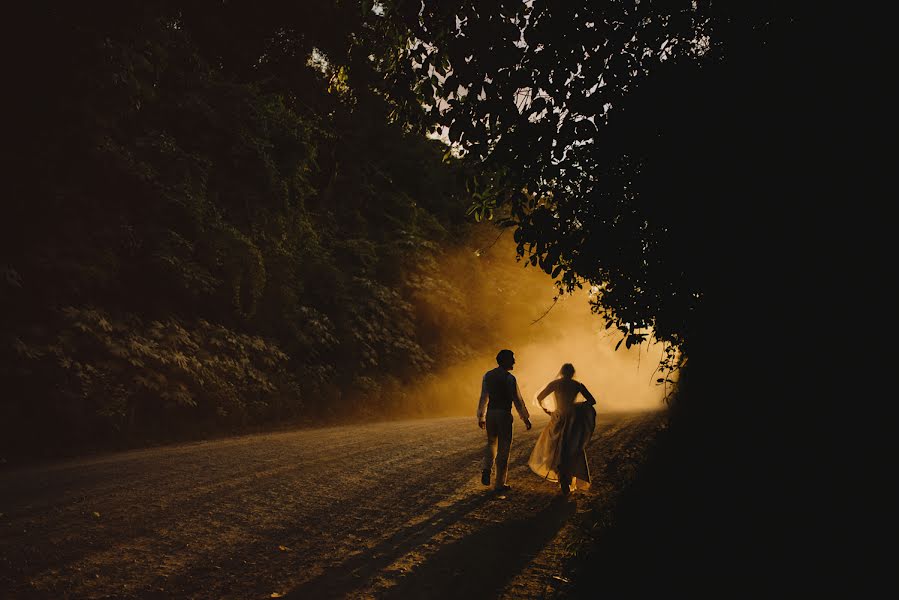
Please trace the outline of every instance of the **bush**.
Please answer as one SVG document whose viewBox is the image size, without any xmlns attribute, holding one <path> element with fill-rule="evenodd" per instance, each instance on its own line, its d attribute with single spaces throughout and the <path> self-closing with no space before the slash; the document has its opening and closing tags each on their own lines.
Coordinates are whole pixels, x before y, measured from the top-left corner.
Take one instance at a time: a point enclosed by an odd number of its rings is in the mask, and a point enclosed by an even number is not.
<svg viewBox="0 0 899 600">
<path fill-rule="evenodd" d="M 34 331 L 28 339 L 14 338 L 4 365 L 3 378 L 18 382 L 16 400 L 2 404 L 6 440 L 30 443 L 15 432 L 46 431 L 53 436 L 46 446 L 90 445 L 112 440 L 119 441 L 182 436 L 194 429 L 220 429 L 242 427 L 296 416 L 302 406 L 302 394 L 296 378 L 286 370 L 288 356 L 275 344 L 260 337 L 243 334 L 201 319 L 189 325 L 175 318 L 146 322 L 133 315 L 113 316 L 97 307 L 64 307 L 55 326 Z"/>
</svg>

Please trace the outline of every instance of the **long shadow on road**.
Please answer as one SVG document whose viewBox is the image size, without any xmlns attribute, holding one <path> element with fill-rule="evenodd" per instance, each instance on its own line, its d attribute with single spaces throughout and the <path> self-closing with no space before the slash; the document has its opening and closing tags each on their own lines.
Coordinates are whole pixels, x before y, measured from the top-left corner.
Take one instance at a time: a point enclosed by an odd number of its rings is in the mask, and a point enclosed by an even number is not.
<svg viewBox="0 0 899 600">
<path fill-rule="evenodd" d="M 576 502 L 557 497 L 543 509 L 527 518 L 489 525 L 439 549 L 423 564 L 416 568 L 385 594 L 387 598 L 464 598 L 471 600 L 482 598 L 495 598 L 512 578 L 523 570 L 554 537 L 576 510 Z M 494 497 L 491 493 L 471 497 L 446 507 L 424 522 L 404 528 L 369 550 L 351 558 L 292 590 L 285 598 L 295 599 L 347 597 L 399 558 L 423 544 L 471 511 Z"/>
<path fill-rule="evenodd" d="M 435 535 L 491 498 L 489 494 L 468 497 L 444 508 L 423 522 L 403 528 L 367 551 L 354 556 L 340 564 L 327 570 L 319 576 L 300 585 L 283 597 L 293 599 L 326 598 L 344 597 L 402 556 L 431 539 Z"/>
<path fill-rule="evenodd" d="M 425 563 L 417 568 L 384 595 L 395 600 L 413 598 L 463 598 L 470 600 L 485 598 L 497 598 L 508 583 L 527 566 L 556 535 L 576 510 L 576 501 L 557 496 L 543 509 L 527 518 L 499 523 L 486 527 L 440 549 Z"/>
</svg>

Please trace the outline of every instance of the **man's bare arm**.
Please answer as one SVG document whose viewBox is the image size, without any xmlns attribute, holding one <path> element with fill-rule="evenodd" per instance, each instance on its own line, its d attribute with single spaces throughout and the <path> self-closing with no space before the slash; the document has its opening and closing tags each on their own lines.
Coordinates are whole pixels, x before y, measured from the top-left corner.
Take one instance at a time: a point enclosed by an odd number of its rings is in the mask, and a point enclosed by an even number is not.
<svg viewBox="0 0 899 600">
<path fill-rule="evenodd" d="M 517 410 L 521 418 L 524 422 L 527 430 L 531 430 L 531 424 L 529 418 L 529 413 L 519 388 L 517 382 L 513 376 L 514 387 L 513 400 Z"/>
<path fill-rule="evenodd" d="M 482 429 L 485 428 L 486 424 L 485 417 L 488 398 L 486 382 L 486 373 L 482 379 L 482 384 L 477 413 L 477 417 L 479 425 Z"/>
</svg>

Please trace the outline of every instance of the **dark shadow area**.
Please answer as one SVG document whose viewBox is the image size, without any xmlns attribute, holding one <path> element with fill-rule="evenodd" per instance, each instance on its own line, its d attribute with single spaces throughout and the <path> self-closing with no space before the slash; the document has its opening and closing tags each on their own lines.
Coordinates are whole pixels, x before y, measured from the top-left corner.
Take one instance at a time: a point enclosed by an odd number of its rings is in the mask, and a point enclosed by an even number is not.
<svg viewBox="0 0 899 600">
<path fill-rule="evenodd" d="M 468 600 L 479 598 L 496 598 L 508 582 L 523 569 L 560 530 L 576 510 L 576 501 L 555 497 L 543 510 L 529 517 L 486 527 L 458 541 L 443 547 L 386 594 L 386 598 L 464 598 Z"/>
<path fill-rule="evenodd" d="M 386 472 L 383 477 L 355 489 L 343 498 L 325 503 L 313 508 L 304 501 L 281 507 L 282 519 L 274 528 L 258 530 L 259 539 L 221 548 L 221 554 L 210 556 L 208 561 L 169 579 L 168 585 L 188 595 L 208 593 L 208 590 L 195 587 L 211 563 L 236 571 L 246 568 L 243 562 L 247 557 L 267 556 L 271 551 L 271 540 L 283 540 L 288 546 L 301 545 L 309 539 L 321 544 L 321 538 L 330 535 L 341 537 L 352 534 L 371 539 L 380 539 L 380 531 L 396 531 L 388 539 L 299 586 L 289 597 L 306 598 L 323 598 L 342 597 L 379 570 L 491 498 L 489 494 L 471 497 L 443 508 L 426 521 L 403 527 L 405 519 L 395 511 L 377 504 L 384 490 L 389 490 L 407 511 L 405 518 L 424 514 L 433 507 L 437 499 L 444 497 L 445 491 L 436 492 L 431 485 L 434 476 L 425 468 L 413 469 L 413 474 L 401 469 Z M 288 554 L 281 554 L 278 558 L 269 560 L 246 580 L 257 585 L 264 580 L 292 581 L 298 569 Z M 445 476 L 442 490 L 457 489 L 472 476 L 469 472 L 454 470 Z M 456 455 L 446 455 L 448 460 L 466 463 L 473 461 L 481 452 L 463 452 Z M 360 519 L 348 524 L 345 515 L 356 515 Z"/>
<path fill-rule="evenodd" d="M 166 588 L 185 596 L 217 595 L 218 588 L 209 589 L 209 580 L 219 577 L 222 570 L 239 573 L 247 569 L 246 560 L 261 560 L 245 580 L 224 590 L 240 596 L 263 592 L 253 587 L 270 578 L 283 580 L 296 571 L 288 562 L 295 555 L 277 552 L 272 560 L 273 539 L 291 546 L 303 539 L 319 540 L 328 534 L 356 533 L 377 541 L 381 536 L 347 528 L 346 515 L 364 516 L 362 529 L 393 531 L 400 528 L 405 520 L 401 515 L 381 510 L 374 500 L 383 489 L 393 490 L 411 515 L 425 514 L 444 493 L 437 493 L 430 486 L 434 476 L 425 469 L 415 469 L 416 463 L 411 464 L 412 474 L 402 469 L 385 471 L 381 477 L 350 488 L 342 479 L 334 486 L 347 488 L 340 499 L 325 501 L 306 492 L 290 498 L 290 489 L 277 481 L 302 487 L 307 480 L 300 475 L 311 467 L 308 461 L 297 461 L 262 478 L 250 477 L 242 470 L 239 484 L 179 492 L 179 503 L 158 505 L 152 499 L 136 513 L 115 515 L 112 507 L 99 509 L 107 526 L 92 530 L 77 543 L 59 544 L 54 542 L 57 527 L 72 526 L 70 521 L 55 519 L 35 521 L 27 517 L 27 531 L 9 529 L 6 539 L 0 539 L 0 555 L 6 548 L 28 558 L 0 565 L 0 588 L 9 585 L 13 597 L 26 593 L 27 580 L 48 569 L 61 569 L 92 554 L 117 545 L 132 547 L 150 544 L 154 552 L 165 554 L 183 552 L 184 537 L 179 535 L 158 536 L 158 530 L 175 530 L 188 523 L 201 524 L 217 519 L 252 530 L 258 535 L 234 544 L 222 544 L 182 571 L 169 574 L 165 581 Z M 422 527 L 440 528 L 456 520 L 487 498 L 477 496 L 474 503 L 457 513 L 449 506 L 427 522 L 402 531 L 384 543 L 384 553 Z M 253 512 L 272 511 L 282 516 L 276 527 L 269 529 L 253 526 Z M 472 473 L 453 468 L 441 481 L 447 491 L 464 485 Z M 120 496 L 122 491 L 84 489 L 85 504 L 96 509 L 95 499 L 108 495 L 104 502 Z M 473 462 L 481 455 L 480 449 L 443 455 L 453 464 Z M 92 488 L 104 479 L 110 479 L 116 467 L 115 463 L 104 466 L 103 476 L 85 475 L 86 486 Z M 54 497 L 81 479 L 53 483 L 46 495 Z M 324 473 L 340 470 L 340 458 L 316 463 Z M 217 453 L 220 464 L 233 463 L 241 449 L 237 448 L 234 453 Z M 155 486 L 164 491 L 169 484 L 155 477 L 150 483 L 134 482 L 138 487 Z M 48 504 L 43 510 L 53 514 L 69 505 Z M 20 519 L 17 513 L 7 512 L 4 520 Z M 130 496 L 121 502 L 132 505 L 137 501 Z M 11 498 L 1 486 L 0 499 Z M 377 454 L 383 447 L 376 445 L 368 448 Z M 255 455 L 254 464 L 268 464 Z M 356 446 L 350 446 L 349 453 L 360 452 Z M 27 571 L 16 573 L 14 567 Z M 334 523 L 342 515 L 342 523 Z M 323 592 L 324 597 L 336 597 Z"/>
<path fill-rule="evenodd" d="M 305 583 L 291 591 L 285 598 L 329 598 L 344 597 L 400 557 L 419 546 L 493 497 L 491 491 L 481 494 L 468 497 L 442 509 L 424 522 L 403 528 L 371 549 L 352 557 L 339 565 L 328 570 L 318 577 Z"/>
<path fill-rule="evenodd" d="M 837 406 L 865 400 L 852 390 L 856 378 L 842 354 L 844 342 L 835 332 L 832 309 L 815 284 L 842 272 L 842 244 L 853 215 L 845 214 L 846 223 L 838 226 L 821 199 L 838 194 L 843 180 L 830 178 L 843 133 L 825 115 L 823 61 L 813 41 L 824 35 L 817 20 L 807 17 L 782 21 L 765 40 L 732 47 L 723 68 L 676 81 L 676 87 L 646 88 L 647 104 L 676 90 L 690 90 L 691 98 L 678 107 L 681 122 L 669 115 L 663 121 L 676 131 L 679 123 L 688 123 L 695 143 L 683 143 L 680 154 L 672 153 L 656 185 L 674 198 L 699 197 L 711 208 L 723 196 L 732 200 L 733 211 L 708 211 L 694 218 L 718 233 L 721 252 L 709 262 L 720 275 L 708 292 L 708 310 L 690 334 L 689 363 L 684 369 L 668 427 L 632 488 L 621 498 L 612 529 L 599 539 L 589 560 L 579 567 L 572 597 L 593 598 L 597 578 L 611 597 L 696 596 L 731 597 L 740 592 L 755 596 L 855 594 L 870 583 L 869 544 L 853 542 L 861 515 L 846 511 L 838 494 L 862 494 L 862 487 L 850 491 L 848 474 L 840 463 L 845 451 Z M 739 352 L 722 352 L 724 337 L 740 340 Z M 681 142 L 692 138 L 682 130 L 674 137 Z M 695 163 L 703 164 L 704 174 L 696 177 Z"/>
</svg>

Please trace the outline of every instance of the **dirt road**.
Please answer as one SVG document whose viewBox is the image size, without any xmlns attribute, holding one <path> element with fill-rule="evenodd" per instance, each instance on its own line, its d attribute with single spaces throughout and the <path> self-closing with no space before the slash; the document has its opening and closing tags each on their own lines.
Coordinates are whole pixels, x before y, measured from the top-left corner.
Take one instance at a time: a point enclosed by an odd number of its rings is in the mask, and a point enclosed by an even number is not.
<svg viewBox="0 0 899 600">
<path fill-rule="evenodd" d="M 554 595 L 585 510 L 614 496 L 623 461 L 631 460 L 637 447 L 658 428 L 658 413 L 600 415 L 588 455 L 595 486 L 560 500 L 556 487 L 530 473 L 526 458 L 546 420 L 537 420 L 529 433 L 516 417 L 510 476 L 511 491 L 501 495 L 487 491 L 478 480 L 483 435 L 471 418 L 450 418 L 382 423 L 260 435 L 122 453 L 0 472 L 0 598 L 347 598 L 540 598 Z"/>
</svg>

